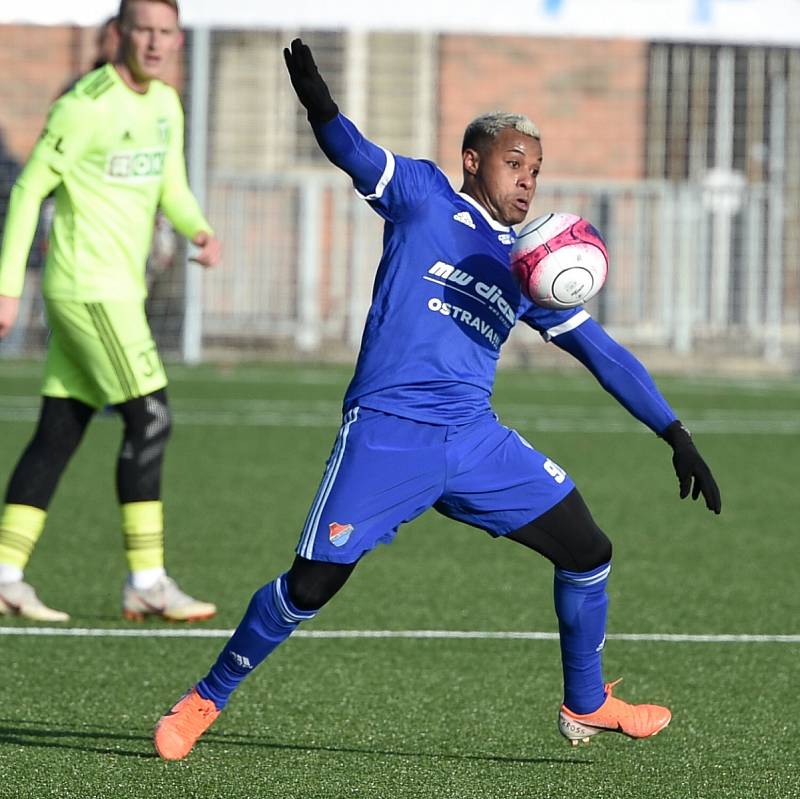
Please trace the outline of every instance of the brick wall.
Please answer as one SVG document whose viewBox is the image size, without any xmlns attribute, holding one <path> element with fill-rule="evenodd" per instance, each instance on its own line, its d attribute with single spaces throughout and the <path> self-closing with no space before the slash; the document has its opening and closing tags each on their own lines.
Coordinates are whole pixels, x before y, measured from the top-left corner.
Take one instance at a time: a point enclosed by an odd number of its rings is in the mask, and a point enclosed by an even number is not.
<svg viewBox="0 0 800 799">
<path fill-rule="evenodd" d="M 0 157 L 4 148 L 11 157 L 22 163 L 27 158 L 42 128 L 49 106 L 68 83 L 91 67 L 96 57 L 95 44 L 96 32 L 94 28 L 69 27 L 65 26 L 0 25 L 0 126 Z M 167 80 L 174 85 L 180 85 L 181 66 L 178 62 Z"/>
<path fill-rule="evenodd" d="M 460 144 L 465 124 L 479 113 L 499 108 L 527 113 L 541 127 L 545 157 L 543 177 L 632 178 L 642 177 L 647 69 L 647 44 L 639 41 L 446 35 L 440 39 L 438 163 L 456 180 L 460 174 Z M 27 157 L 41 129 L 49 104 L 69 80 L 89 67 L 95 58 L 94 28 L 0 25 L 0 74 L 8 77 L 0 81 L 0 134 L 10 155 L 21 162 Z M 179 64 L 169 81 L 178 86 L 181 78 Z"/>
<path fill-rule="evenodd" d="M 438 161 L 450 176 L 460 175 L 460 142 L 467 123 L 478 114 L 498 109 L 528 114 L 541 129 L 544 154 L 543 177 L 607 178 L 635 178 L 642 177 L 647 75 L 647 43 L 638 41 L 443 35 L 440 47 L 440 128 Z"/>
<path fill-rule="evenodd" d="M 40 132 L 49 105 L 68 79 L 78 72 L 81 62 L 82 45 L 84 37 L 80 29 L 64 27 L 20 26 L 0 26 L 0 73 L 3 77 L 0 86 L 0 133 L 10 154 L 19 160 L 26 158 Z"/>
</svg>

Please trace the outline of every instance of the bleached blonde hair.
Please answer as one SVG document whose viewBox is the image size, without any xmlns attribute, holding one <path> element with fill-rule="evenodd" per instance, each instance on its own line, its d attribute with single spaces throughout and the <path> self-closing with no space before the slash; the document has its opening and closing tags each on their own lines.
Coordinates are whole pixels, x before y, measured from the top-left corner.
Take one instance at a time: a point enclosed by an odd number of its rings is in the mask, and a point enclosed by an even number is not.
<svg viewBox="0 0 800 799">
<path fill-rule="evenodd" d="M 502 130 L 512 128 L 523 134 L 538 140 L 541 138 L 538 126 L 528 117 L 524 115 L 501 111 L 493 111 L 481 115 L 472 120 L 465 129 L 462 146 L 462 152 L 468 149 L 481 150 L 499 134 Z"/>
</svg>

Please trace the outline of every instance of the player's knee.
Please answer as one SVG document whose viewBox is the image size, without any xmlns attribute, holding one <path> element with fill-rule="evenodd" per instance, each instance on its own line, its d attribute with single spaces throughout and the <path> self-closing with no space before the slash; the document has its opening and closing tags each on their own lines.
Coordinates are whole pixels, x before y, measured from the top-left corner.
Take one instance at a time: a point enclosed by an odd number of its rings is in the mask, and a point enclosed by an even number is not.
<svg viewBox="0 0 800 799">
<path fill-rule="evenodd" d="M 575 551 L 573 555 L 575 562 L 571 570 L 579 572 L 588 572 L 610 561 L 612 557 L 612 543 L 606 535 L 597 525 L 592 522 L 593 529 L 587 533 L 585 546 Z"/>
<path fill-rule="evenodd" d="M 338 588 L 333 589 L 329 581 L 322 579 L 315 578 L 310 575 L 292 578 L 290 573 L 287 583 L 288 594 L 291 601 L 296 608 L 303 611 L 316 610 L 324 606 L 333 596 Z"/>
<path fill-rule="evenodd" d="M 333 597 L 344 584 L 355 566 L 355 564 L 340 564 L 306 560 L 298 557 L 287 574 L 287 588 L 289 599 L 297 609 L 306 611 L 320 609 Z"/>
<path fill-rule="evenodd" d="M 566 545 L 563 557 L 564 563 L 554 562 L 557 567 L 577 572 L 587 572 L 609 562 L 612 556 L 612 545 L 609 538 L 593 519 L 588 509 L 576 493 L 570 500 L 571 511 L 566 519 L 561 520 L 563 527 L 561 533 L 562 540 Z"/>
<path fill-rule="evenodd" d="M 149 462 L 156 460 L 162 455 L 172 431 L 172 414 L 165 394 L 162 390 L 149 395 L 133 399 L 117 407 L 124 421 L 124 445 L 137 458 L 146 458 Z"/>
<path fill-rule="evenodd" d="M 590 571 L 611 560 L 612 546 L 610 540 L 595 522 L 577 489 L 573 489 L 561 502 L 525 526 L 507 536 L 509 538 L 537 551 L 549 559 L 557 568 L 578 572 Z"/>
</svg>

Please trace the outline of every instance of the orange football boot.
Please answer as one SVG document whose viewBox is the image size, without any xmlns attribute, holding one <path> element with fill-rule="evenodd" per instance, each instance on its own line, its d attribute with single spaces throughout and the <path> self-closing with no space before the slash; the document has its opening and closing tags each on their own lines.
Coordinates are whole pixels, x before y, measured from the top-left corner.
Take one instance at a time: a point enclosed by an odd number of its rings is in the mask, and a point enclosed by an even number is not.
<svg viewBox="0 0 800 799">
<path fill-rule="evenodd" d="M 202 699 L 194 686 L 158 721 L 154 733 L 154 744 L 157 752 L 164 760 L 180 760 L 190 752 L 196 742 L 220 714 L 213 701 Z"/>
<path fill-rule="evenodd" d="M 654 736 L 668 725 L 671 719 L 671 713 L 668 708 L 656 705 L 644 704 L 631 704 L 612 696 L 612 690 L 621 680 L 605 684 L 606 698 L 603 704 L 596 711 L 586 714 L 575 714 L 562 704 L 558 722 L 560 732 L 575 746 L 582 742 L 588 743 L 593 735 L 603 732 L 619 732 L 632 738 L 644 738 Z"/>
</svg>

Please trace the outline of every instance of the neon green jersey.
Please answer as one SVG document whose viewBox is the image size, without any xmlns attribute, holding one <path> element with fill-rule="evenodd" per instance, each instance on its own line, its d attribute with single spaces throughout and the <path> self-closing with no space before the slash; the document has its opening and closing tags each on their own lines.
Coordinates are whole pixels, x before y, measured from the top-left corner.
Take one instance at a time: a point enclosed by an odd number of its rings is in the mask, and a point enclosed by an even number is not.
<svg viewBox="0 0 800 799">
<path fill-rule="evenodd" d="M 51 107 L 46 126 L 30 158 L 12 189 L 0 258 L 0 295 L 20 296 L 28 257 L 42 200 L 55 188 L 55 209 L 42 286 L 45 297 L 75 301 L 136 300 L 146 296 L 145 265 L 151 242 L 156 211 L 159 205 L 176 230 L 190 238 L 202 230 L 211 230 L 188 186 L 183 151 L 183 111 L 176 91 L 160 81 L 152 81 L 144 94 L 135 93 L 123 81 L 114 67 L 109 64 L 86 75 Z"/>
</svg>

